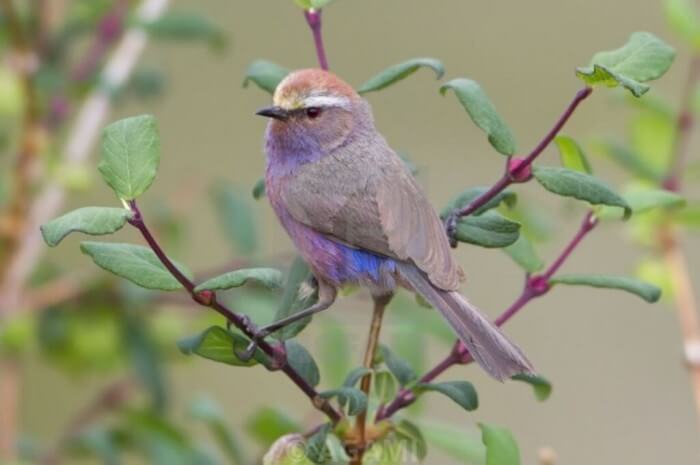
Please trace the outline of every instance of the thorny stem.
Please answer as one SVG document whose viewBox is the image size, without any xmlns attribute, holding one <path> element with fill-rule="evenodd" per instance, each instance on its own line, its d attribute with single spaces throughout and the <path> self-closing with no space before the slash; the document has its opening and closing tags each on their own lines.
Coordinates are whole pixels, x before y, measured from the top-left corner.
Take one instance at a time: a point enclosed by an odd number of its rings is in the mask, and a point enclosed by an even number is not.
<svg viewBox="0 0 700 465">
<path fill-rule="evenodd" d="M 520 296 L 493 322 L 499 327 L 507 322 L 532 300 L 549 292 L 550 288 L 550 280 L 581 242 L 595 227 L 598 223 L 591 210 L 585 216 L 578 231 L 548 268 L 541 275 L 528 276 Z M 471 363 L 473 359 L 461 341 L 457 341 L 448 355 L 424 375 L 420 378 L 419 383 L 429 383 L 454 365 L 465 365 Z M 412 404 L 416 399 L 411 389 L 402 389 L 388 405 L 377 412 L 376 422 L 391 417 L 398 411 Z"/>
<path fill-rule="evenodd" d="M 321 10 L 311 9 L 305 10 L 304 14 L 307 22 L 312 32 L 317 55 L 320 68 L 327 71 L 329 68 L 324 45 L 321 28 L 322 28 Z"/>
<path fill-rule="evenodd" d="M 233 311 L 216 299 L 216 293 L 209 291 L 195 292 L 195 284 L 178 269 L 165 253 L 146 225 L 139 209 L 135 201 L 131 199 L 129 206 L 133 214 L 130 224 L 138 229 L 159 260 L 173 276 L 187 291 L 198 304 L 211 308 L 223 316 L 232 324 L 251 339 L 255 335 L 249 324 L 244 317 Z M 328 416 L 333 423 L 339 422 L 342 416 L 327 400 L 321 398 L 316 390 L 288 363 L 282 363 L 279 369 L 287 375 L 304 393 L 311 401 L 314 406 Z M 279 359 L 282 348 L 274 347 L 264 340 L 260 340 L 258 345 L 259 349 L 274 360 Z"/>
<path fill-rule="evenodd" d="M 544 151 L 560 131 L 572 115 L 580 103 L 592 94 L 592 87 L 585 87 L 578 91 L 564 112 L 545 136 L 520 164 L 513 168 L 507 170 L 501 178 L 487 191 L 475 199 L 468 205 L 453 214 L 458 218 L 464 217 L 473 213 L 486 204 L 514 182 L 518 175 L 526 171 L 540 154 Z"/>
<path fill-rule="evenodd" d="M 372 369 L 379 341 L 383 317 L 386 307 L 391 299 L 391 294 L 390 296 L 374 298 L 374 309 L 363 362 L 363 368 Z M 356 419 L 356 426 L 358 441 L 358 446 L 356 451 L 354 451 L 352 465 L 358 465 L 362 463 L 362 458 L 366 444 L 365 433 L 367 412 L 365 410 L 358 415 Z M 372 373 L 368 373 L 362 378 L 360 388 L 368 398 L 371 390 Z"/>
</svg>

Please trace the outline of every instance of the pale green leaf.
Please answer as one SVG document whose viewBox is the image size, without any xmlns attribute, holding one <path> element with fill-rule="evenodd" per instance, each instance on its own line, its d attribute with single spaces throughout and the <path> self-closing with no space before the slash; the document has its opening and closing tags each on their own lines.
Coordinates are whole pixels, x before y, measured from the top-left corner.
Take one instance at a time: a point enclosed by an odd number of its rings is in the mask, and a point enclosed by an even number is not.
<svg viewBox="0 0 700 465">
<path fill-rule="evenodd" d="M 121 229 L 132 216 L 132 212 L 123 208 L 93 207 L 84 207 L 65 214 L 41 226 L 41 232 L 46 243 L 51 247 L 58 245 L 67 235 L 73 232 L 80 232 L 92 235 L 104 235 L 113 233 Z"/>
<path fill-rule="evenodd" d="M 282 274 L 279 270 L 270 268 L 251 268 L 249 269 L 242 269 L 229 272 L 210 279 L 198 285 L 195 289 L 196 292 L 207 290 L 224 290 L 242 286 L 250 282 L 254 282 L 271 289 L 276 289 L 281 287 L 283 281 Z"/>
<path fill-rule="evenodd" d="M 178 347 L 183 354 L 190 355 L 195 354 L 210 360 L 234 366 L 251 366 L 255 365 L 259 362 L 267 363 L 268 358 L 259 348 L 250 360 L 243 361 L 236 354 L 245 351 L 248 346 L 250 341 L 243 336 L 219 326 L 211 326 L 198 335 L 179 340 L 177 343 Z"/>
<path fill-rule="evenodd" d="M 402 386 L 406 386 L 418 378 L 418 376 L 407 362 L 394 353 L 386 346 L 382 345 L 380 348 L 384 362 L 387 367 L 396 378 Z"/>
<path fill-rule="evenodd" d="M 486 448 L 486 465 L 520 465 L 520 453 L 518 445 L 510 432 L 506 429 L 482 423 L 478 423 L 482 433 L 482 441 Z"/>
<path fill-rule="evenodd" d="M 559 151 L 561 163 L 563 167 L 576 171 L 591 174 L 592 170 L 589 162 L 585 154 L 579 144 L 571 137 L 563 135 L 560 135 L 555 138 L 555 142 Z"/>
<path fill-rule="evenodd" d="M 445 218 L 451 213 L 457 210 L 460 210 L 466 207 L 477 198 L 486 192 L 490 188 L 484 187 L 472 187 L 462 192 L 452 199 L 441 212 L 440 217 Z M 497 194 L 484 205 L 474 212 L 474 215 L 478 215 L 486 211 L 497 207 L 503 204 L 509 207 L 513 207 L 517 201 L 517 194 L 511 191 L 506 190 Z"/>
<path fill-rule="evenodd" d="M 134 199 L 146 191 L 150 186 L 155 178 L 160 160 L 160 141 L 155 118 L 149 114 L 119 120 L 109 125 L 104 130 L 102 140 L 102 156 L 98 168 L 104 179 L 121 199 L 128 200 Z"/>
<path fill-rule="evenodd" d="M 507 246 L 502 249 L 512 260 L 528 273 L 533 273 L 539 271 L 544 267 L 544 263 L 537 254 L 530 240 L 524 234 L 520 234 L 517 240 L 513 243 Z"/>
<path fill-rule="evenodd" d="M 460 219 L 457 224 L 457 228 L 455 237 L 458 241 L 489 248 L 496 248 L 505 247 L 512 244 L 518 239 L 520 226 L 519 224 L 507 219 L 500 214 L 494 211 L 488 211 L 480 215 L 468 216 Z"/>
<path fill-rule="evenodd" d="M 82 242 L 81 251 L 85 254 L 89 255 L 98 266 L 147 289 L 172 290 L 177 290 L 183 287 L 162 264 L 152 250 L 146 247 L 129 244 L 117 243 L 89 242 Z M 184 266 L 176 264 L 178 269 L 187 276 L 192 275 Z"/>
<path fill-rule="evenodd" d="M 550 284 L 561 284 L 579 286 L 583 286 L 623 290 L 638 296 L 649 303 L 654 303 L 660 298 L 661 292 L 659 288 L 647 283 L 631 277 L 621 276 L 597 275 L 585 274 L 558 275 L 550 280 Z"/>
<path fill-rule="evenodd" d="M 362 94 L 383 89 L 409 76 L 422 67 L 430 68 L 435 72 L 437 79 L 441 79 L 444 74 L 444 66 L 439 60 L 432 58 L 414 58 L 392 66 L 382 71 L 368 80 L 358 88 L 358 93 Z"/>
<path fill-rule="evenodd" d="M 512 377 L 512 380 L 521 381 L 531 385 L 533 389 L 536 398 L 540 401 L 547 400 L 551 394 L 552 390 L 552 386 L 550 382 L 542 376 L 529 374 L 518 374 Z"/>
<path fill-rule="evenodd" d="M 450 81 L 441 86 L 440 92 L 443 96 L 450 89 L 454 91 L 458 99 L 469 115 L 474 123 L 485 132 L 491 145 L 500 153 L 506 155 L 512 155 L 517 151 L 514 137 L 509 128 L 499 114 L 491 101 L 478 83 L 469 79 L 459 78 Z"/>
<path fill-rule="evenodd" d="M 336 398 L 340 406 L 345 409 L 349 415 L 357 415 L 367 409 L 367 395 L 359 389 L 352 387 L 342 387 L 340 388 L 331 390 L 320 393 L 320 397 L 327 399 Z"/>
<path fill-rule="evenodd" d="M 697 3 L 693 0 L 665 0 L 665 11 L 668 24 L 671 29 L 678 34 L 696 49 L 700 49 L 700 14 L 698 10 Z"/>
<path fill-rule="evenodd" d="M 250 64 L 246 71 L 245 77 L 243 83 L 243 87 L 247 87 L 250 82 L 255 83 L 259 88 L 272 94 L 280 82 L 289 74 L 289 70 L 277 64 L 264 60 L 257 60 Z"/>
</svg>

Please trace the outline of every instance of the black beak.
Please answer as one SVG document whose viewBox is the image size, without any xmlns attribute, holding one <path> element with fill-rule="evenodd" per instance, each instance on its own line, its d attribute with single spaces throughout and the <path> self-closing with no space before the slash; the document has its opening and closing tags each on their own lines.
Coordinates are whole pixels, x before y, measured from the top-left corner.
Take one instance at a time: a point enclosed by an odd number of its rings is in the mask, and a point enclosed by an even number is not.
<svg viewBox="0 0 700 465">
<path fill-rule="evenodd" d="M 257 111 L 256 114 L 262 116 L 276 119 L 281 120 L 286 120 L 289 115 L 288 111 L 278 106 L 272 106 L 270 107 L 263 108 Z"/>
</svg>

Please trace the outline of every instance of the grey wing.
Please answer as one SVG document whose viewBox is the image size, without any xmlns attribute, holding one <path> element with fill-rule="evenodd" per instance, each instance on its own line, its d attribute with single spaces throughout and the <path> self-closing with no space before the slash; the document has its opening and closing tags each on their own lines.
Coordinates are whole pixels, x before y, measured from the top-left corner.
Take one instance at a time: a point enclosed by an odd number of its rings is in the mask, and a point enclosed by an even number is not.
<svg viewBox="0 0 700 465">
<path fill-rule="evenodd" d="M 397 259 L 411 261 L 426 274 L 431 282 L 438 287 L 447 290 L 456 290 L 463 278 L 462 270 L 452 256 L 442 223 L 420 186 L 397 155 L 380 138 L 364 150 L 339 149 L 315 163 L 304 165 L 295 176 L 286 183 L 282 193 L 288 209 L 296 220 L 345 244 Z"/>
</svg>

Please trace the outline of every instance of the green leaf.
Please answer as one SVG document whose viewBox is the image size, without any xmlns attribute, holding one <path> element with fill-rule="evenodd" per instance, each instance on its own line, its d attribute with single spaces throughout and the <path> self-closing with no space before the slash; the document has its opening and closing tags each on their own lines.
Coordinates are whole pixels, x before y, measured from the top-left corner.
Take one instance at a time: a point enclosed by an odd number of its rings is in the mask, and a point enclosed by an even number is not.
<svg viewBox="0 0 700 465">
<path fill-rule="evenodd" d="M 427 456 L 427 445 L 424 437 L 420 429 L 413 423 L 404 419 L 395 425 L 395 434 L 406 441 L 406 446 L 410 452 L 414 452 L 419 461 L 422 461 Z"/>
<path fill-rule="evenodd" d="M 343 387 L 351 387 L 355 386 L 360 379 L 366 375 L 372 373 L 371 369 L 364 367 L 357 367 L 350 372 L 346 377 L 343 383 Z"/>
<path fill-rule="evenodd" d="M 437 79 L 441 79 L 444 74 L 444 66 L 439 60 L 432 58 L 413 58 L 389 67 L 371 78 L 359 87 L 358 93 L 362 94 L 371 92 L 381 90 L 409 76 L 422 67 L 430 68 L 435 72 Z"/>
<path fill-rule="evenodd" d="M 85 241 L 81 243 L 81 250 L 84 254 L 89 255 L 98 266 L 110 272 L 126 279 L 144 288 L 170 291 L 182 289 L 182 285 L 178 282 L 162 264 L 152 250 L 146 247 L 129 244 L 96 242 Z M 188 277 L 192 274 L 182 265 L 175 263 L 176 267 Z"/>
<path fill-rule="evenodd" d="M 444 209 L 440 213 L 441 218 L 445 218 L 454 211 L 463 209 L 480 196 L 486 192 L 489 188 L 485 187 L 473 187 L 462 192 L 452 199 Z M 497 194 L 484 205 L 474 212 L 474 215 L 480 215 L 488 210 L 496 208 L 503 204 L 509 207 L 513 207 L 517 201 L 517 194 L 511 191 L 506 190 Z"/>
<path fill-rule="evenodd" d="M 605 183 L 601 180 L 593 176 L 564 168 L 554 167 L 535 167 L 533 173 L 538 182 L 547 190 L 556 194 L 567 197 L 571 197 L 588 202 L 594 205 L 605 205 L 621 207 L 625 210 L 625 216 L 628 217 L 631 213 L 630 207 L 624 199 L 616 193 Z"/>
<path fill-rule="evenodd" d="M 469 115 L 474 123 L 485 132 L 491 145 L 500 153 L 506 155 L 512 155 L 517 151 L 515 139 L 508 126 L 497 112 L 495 107 L 478 83 L 469 79 L 459 78 L 450 81 L 441 86 L 440 92 L 443 96 L 450 88 L 454 91 L 458 99 Z"/>
<path fill-rule="evenodd" d="M 460 463 L 466 463 L 472 465 L 481 465 L 485 463 L 486 450 L 480 438 L 473 437 L 469 433 L 454 426 L 435 425 L 422 423 L 421 428 L 427 442 L 433 447 L 440 449 Z"/>
<path fill-rule="evenodd" d="M 642 83 L 660 78 L 669 68 L 675 57 L 674 49 L 652 34 L 647 32 L 635 32 L 630 37 L 625 45 L 617 50 L 601 52 L 594 55 L 588 67 L 577 68 L 576 75 L 589 85 L 605 85 L 609 87 L 614 87 L 621 85 L 632 92 L 638 98 L 649 90 L 649 86 Z"/>
<path fill-rule="evenodd" d="M 295 369 L 311 386 L 317 386 L 320 381 L 320 375 L 318 367 L 310 353 L 299 343 L 293 340 L 284 341 L 287 352 L 287 360 L 291 367 Z"/>
<path fill-rule="evenodd" d="M 657 302 L 661 295 L 660 289 L 642 281 L 630 277 L 602 275 L 576 274 L 556 276 L 550 280 L 550 284 L 560 284 L 580 286 L 584 286 L 622 290 L 636 295 L 650 303 Z"/>
<path fill-rule="evenodd" d="M 686 204 L 686 200 L 681 196 L 676 193 L 670 191 L 659 189 L 634 189 L 625 193 L 624 197 L 632 209 L 635 214 L 646 212 L 650 210 L 659 208 L 670 209 L 682 207 Z"/>
<path fill-rule="evenodd" d="M 688 204 L 687 206 L 675 214 L 674 217 L 675 221 L 689 228 L 694 229 L 700 229 L 700 204 Z"/>
<path fill-rule="evenodd" d="M 132 200 L 144 193 L 150 186 L 155 178 L 160 160 L 160 141 L 155 118 L 150 115 L 142 115 L 119 120 L 109 125 L 103 130 L 102 145 L 102 156 L 98 169 L 106 183 L 113 189 L 119 198 L 126 200 Z"/>
<path fill-rule="evenodd" d="M 225 41 L 224 35 L 222 29 L 207 18 L 196 13 L 171 11 L 161 15 L 158 19 L 148 22 L 143 25 L 147 32 L 154 37 L 162 39 L 180 40 L 187 41 L 203 41 L 214 47 L 219 47 L 223 45 Z"/>
<path fill-rule="evenodd" d="M 537 254 L 530 240 L 524 234 L 520 234 L 517 240 L 508 246 L 502 249 L 512 260 L 528 273 L 533 273 L 539 271 L 544 267 L 544 263 Z"/>
<path fill-rule="evenodd" d="M 479 246 L 489 248 L 494 248 L 505 247 L 514 243 L 519 238 L 519 233 L 520 225 L 505 218 L 495 211 L 489 211 L 480 215 L 463 217 L 458 221 L 456 235 L 457 240 Z"/>
<path fill-rule="evenodd" d="M 373 373 L 372 378 L 374 388 L 373 393 L 381 404 L 389 402 L 395 398 L 398 392 L 399 388 L 397 381 L 393 374 L 385 370 L 379 370 Z"/>
<path fill-rule="evenodd" d="M 222 412 L 224 409 L 210 398 L 199 396 L 192 401 L 189 408 L 189 412 L 191 416 L 205 423 L 216 440 L 219 446 L 233 465 L 243 465 L 248 462 L 243 452 L 240 444 L 233 432 L 228 426 Z"/>
<path fill-rule="evenodd" d="M 407 362 L 392 352 L 389 348 L 382 344 L 380 348 L 383 359 L 386 366 L 399 382 L 401 386 L 405 386 L 416 380 L 418 376 Z"/>
<path fill-rule="evenodd" d="M 124 317 L 124 329 L 123 342 L 131 363 L 132 368 L 143 386 L 150 394 L 154 411 L 163 412 L 166 406 L 167 398 L 167 382 L 164 371 L 164 362 L 159 355 L 157 345 L 153 335 L 149 333 L 146 321 L 136 315 L 126 313 Z"/>
<path fill-rule="evenodd" d="M 186 355 L 190 355 L 195 354 L 210 360 L 234 366 L 253 366 L 262 361 L 267 362 L 267 356 L 259 349 L 257 349 L 254 357 L 246 361 L 242 361 L 235 353 L 242 352 L 248 347 L 250 341 L 242 335 L 234 332 L 230 332 L 224 328 L 219 326 L 211 326 L 198 335 L 179 340 L 177 345 L 181 352 Z"/>
<path fill-rule="evenodd" d="M 471 383 L 464 381 L 450 381 L 452 382 L 432 383 L 422 383 L 416 386 L 415 391 L 419 393 L 427 391 L 433 391 L 441 393 L 447 396 L 467 411 L 471 411 L 478 408 L 478 396 L 474 387 Z"/>
<path fill-rule="evenodd" d="M 248 196 L 241 193 L 220 182 L 212 191 L 212 198 L 215 208 L 223 229 L 231 243 L 235 247 L 237 251 L 247 256 L 252 255 L 258 248 L 258 242 L 259 234 L 256 227 L 257 222 Z"/>
<path fill-rule="evenodd" d="M 638 153 L 632 150 L 628 147 L 620 143 L 612 141 L 606 141 L 599 144 L 599 148 L 605 156 L 629 172 L 636 177 L 655 182 L 661 181 L 663 175 L 659 170 L 652 166 Z"/>
<path fill-rule="evenodd" d="M 563 135 L 560 135 L 555 138 L 555 142 L 559 150 L 561 163 L 563 167 L 576 171 L 591 174 L 592 170 L 588 160 L 585 154 L 577 142 L 571 137 Z"/>
<path fill-rule="evenodd" d="M 242 87 L 247 87 L 251 81 L 261 89 L 271 94 L 273 94 L 278 85 L 291 71 L 277 64 L 264 60 L 257 60 L 250 64 L 246 72 Z"/>
<path fill-rule="evenodd" d="M 69 234 L 76 231 L 92 235 L 104 235 L 113 233 L 121 229 L 133 215 L 130 211 L 123 208 L 93 207 L 84 207 L 65 214 L 41 226 L 41 232 L 46 243 L 51 247 L 55 247 Z"/>
<path fill-rule="evenodd" d="M 198 285 L 195 289 L 196 292 L 207 290 L 224 290 L 242 286 L 252 281 L 270 289 L 282 288 L 282 274 L 279 270 L 271 268 L 250 268 L 248 269 L 241 269 L 229 272 L 210 279 Z"/>
<path fill-rule="evenodd" d="M 327 447 L 326 442 L 329 433 L 332 429 L 332 424 L 324 424 L 306 441 L 306 455 L 314 464 L 324 464 L 328 462 L 330 453 Z"/>
<path fill-rule="evenodd" d="M 513 380 L 520 381 L 530 384 L 532 387 L 536 398 L 540 401 L 544 401 L 548 399 L 551 394 L 552 390 L 552 386 L 550 382 L 546 379 L 542 377 L 537 375 L 525 374 L 518 374 L 512 377 Z"/>
<path fill-rule="evenodd" d="M 633 155 L 639 158 L 639 163 L 644 165 L 644 171 L 650 173 L 653 179 L 663 179 L 669 170 L 674 154 L 678 130 L 676 117 L 665 112 L 661 109 L 653 109 L 646 107 L 633 116 L 630 125 L 630 136 Z"/>
<path fill-rule="evenodd" d="M 696 49 L 700 49 L 700 17 L 696 3 L 692 0 L 665 0 L 665 11 L 668 24 L 671 29 L 678 34 Z"/>
<path fill-rule="evenodd" d="M 259 200 L 260 198 L 264 197 L 266 193 L 265 190 L 265 180 L 264 178 L 260 178 L 255 184 L 252 190 L 252 195 L 255 200 Z"/>
<path fill-rule="evenodd" d="M 300 289 L 305 283 L 310 275 L 310 270 L 308 266 L 300 257 L 296 257 L 288 273 L 280 305 L 275 315 L 274 321 L 279 321 L 307 308 L 312 305 L 317 301 L 317 293 L 314 292 L 307 296 L 300 296 Z M 275 333 L 273 336 L 280 340 L 285 340 L 294 337 L 306 327 L 311 320 L 311 315 L 297 322 L 286 326 Z"/>
<path fill-rule="evenodd" d="M 248 420 L 245 425 L 246 431 L 265 448 L 269 447 L 273 443 L 279 438 L 287 434 L 303 432 L 300 424 L 278 409 L 271 407 L 263 407 L 255 412 Z"/>
<path fill-rule="evenodd" d="M 367 406 L 367 395 L 359 389 L 352 387 L 341 387 L 341 388 L 330 390 L 320 393 L 320 397 L 327 399 L 337 398 L 339 405 L 344 408 L 347 408 L 347 413 L 354 416 L 366 410 Z"/>
<path fill-rule="evenodd" d="M 306 10 L 311 9 L 315 9 L 317 10 L 322 8 L 333 2 L 335 0 L 294 0 L 297 5 Z"/>
<path fill-rule="evenodd" d="M 486 465 L 520 465 L 520 453 L 518 445 L 510 432 L 506 429 L 482 423 L 478 423 L 482 433 L 482 441 L 486 448 Z"/>
</svg>

